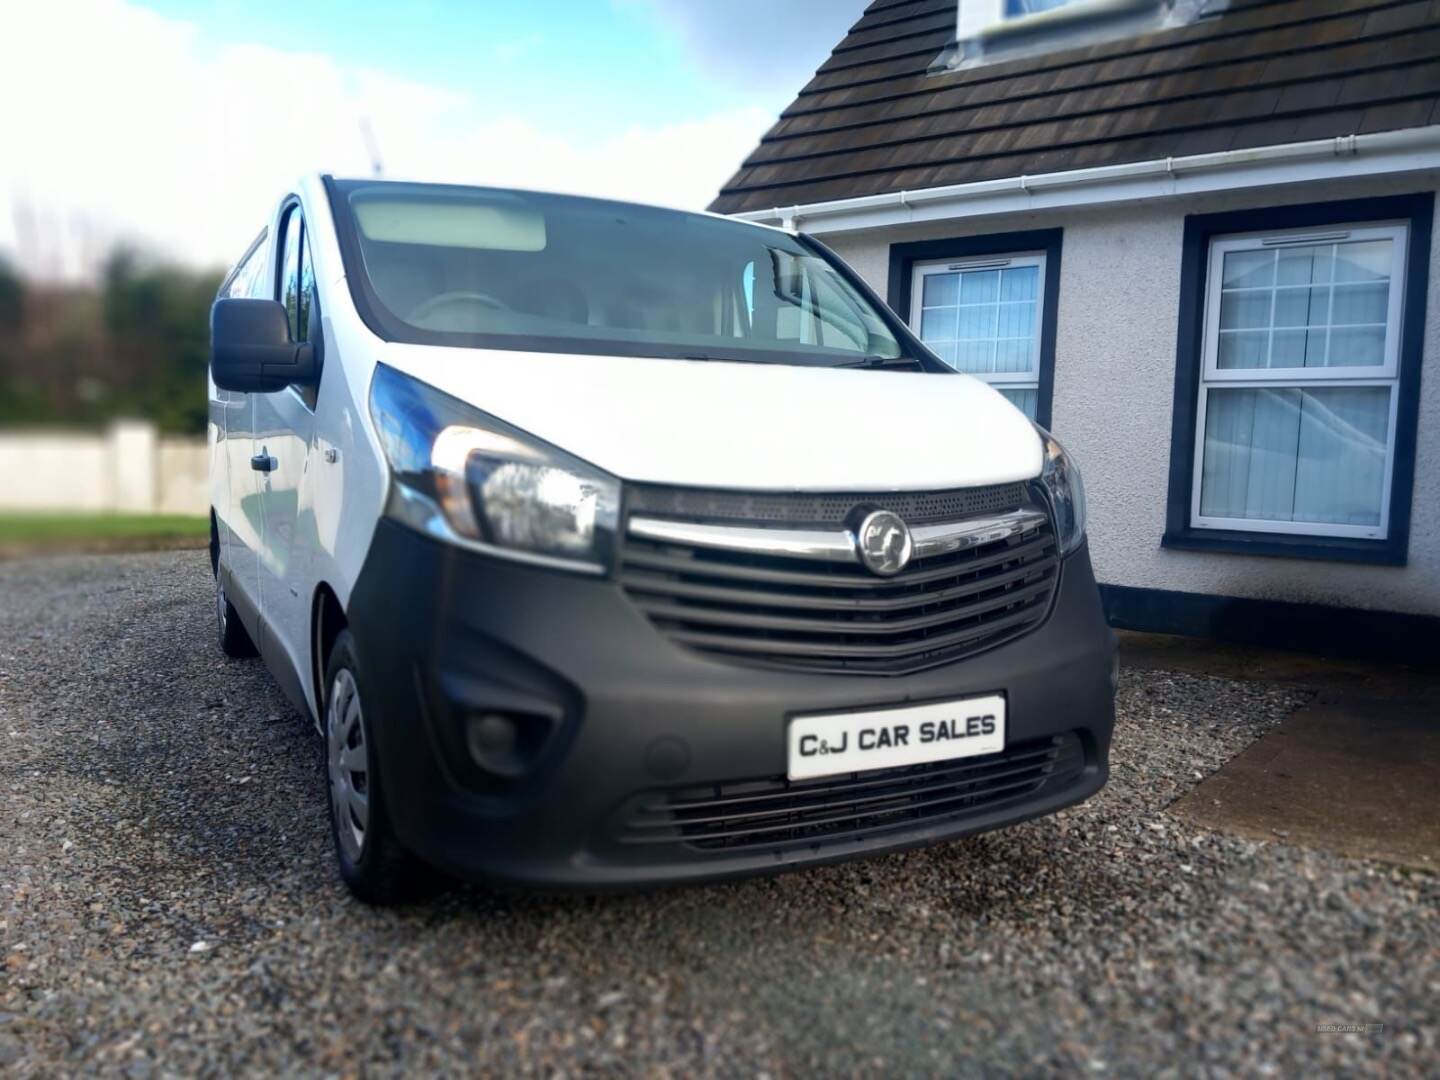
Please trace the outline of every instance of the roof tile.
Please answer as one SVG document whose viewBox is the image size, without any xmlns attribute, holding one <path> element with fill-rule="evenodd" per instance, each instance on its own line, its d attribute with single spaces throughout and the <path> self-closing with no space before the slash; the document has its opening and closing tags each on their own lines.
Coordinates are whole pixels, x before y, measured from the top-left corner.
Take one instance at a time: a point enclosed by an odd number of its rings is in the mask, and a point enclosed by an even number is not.
<svg viewBox="0 0 1440 1080">
<path fill-rule="evenodd" d="M 955 0 L 877 0 L 724 188 L 712 208 L 732 212 L 981 180 L 1440 123 L 1440 0 L 1234 0 L 1224 15 L 1176 29 L 937 75 L 926 73 L 947 37 Z"/>
</svg>

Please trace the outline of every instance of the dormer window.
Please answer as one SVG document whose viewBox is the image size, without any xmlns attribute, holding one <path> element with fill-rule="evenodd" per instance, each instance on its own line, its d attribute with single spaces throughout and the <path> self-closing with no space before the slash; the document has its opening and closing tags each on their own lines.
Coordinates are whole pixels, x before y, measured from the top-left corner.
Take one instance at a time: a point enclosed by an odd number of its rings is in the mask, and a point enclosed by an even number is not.
<svg viewBox="0 0 1440 1080">
<path fill-rule="evenodd" d="M 958 0 L 957 39 L 931 67 L 934 72 L 953 70 L 1131 36 L 1216 15 L 1228 7 L 1228 0 Z"/>
<path fill-rule="evenodd" d="M 1084 0 L 1005 0 L 1004 9 L 1004 16 L 1008 19 L 1016 18 L 1048 11 L 1069 5 L 1073 5 L 1084 2 Z"/>
</svg>

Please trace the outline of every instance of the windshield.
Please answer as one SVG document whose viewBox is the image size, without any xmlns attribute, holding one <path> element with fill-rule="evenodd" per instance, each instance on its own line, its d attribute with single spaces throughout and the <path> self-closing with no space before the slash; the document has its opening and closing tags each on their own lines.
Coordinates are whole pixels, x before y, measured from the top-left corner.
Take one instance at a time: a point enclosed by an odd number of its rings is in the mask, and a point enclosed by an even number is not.
<svg viewBox="0 0 1440 1080">
<path fill-rule="evenodd" d="M 906 363 L 909 355 L 891 321 L 820 249 L 788 234 L 705 215 L 583 198 L 477 188 L 367 181 L 330 182 L 330 190 L 352 292 L 370 328 L 390 340 L 487 348 L 828 365 Z"/>
</svg>

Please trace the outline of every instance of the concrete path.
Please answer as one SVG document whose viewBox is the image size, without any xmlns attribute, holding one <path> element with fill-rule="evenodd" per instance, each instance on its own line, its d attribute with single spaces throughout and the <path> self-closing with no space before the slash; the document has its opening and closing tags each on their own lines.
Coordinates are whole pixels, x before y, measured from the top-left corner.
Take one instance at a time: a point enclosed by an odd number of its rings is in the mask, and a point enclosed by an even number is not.
<svg viewBox="0 0 1440 1080">
<path fill-rule="evenodd" d="M 1126 634 L 1121 641 L 1127 665 L 1138 669 L 1195 671 L 1309 688 L 1316 694 L 1310 702 L 1174 804 L 1169 811 L 1201 826 L 1427 870 L 1440 870 L 1440 675 L 1431 672 L 1247 649 L 1171 637 Z"/>
</svg>

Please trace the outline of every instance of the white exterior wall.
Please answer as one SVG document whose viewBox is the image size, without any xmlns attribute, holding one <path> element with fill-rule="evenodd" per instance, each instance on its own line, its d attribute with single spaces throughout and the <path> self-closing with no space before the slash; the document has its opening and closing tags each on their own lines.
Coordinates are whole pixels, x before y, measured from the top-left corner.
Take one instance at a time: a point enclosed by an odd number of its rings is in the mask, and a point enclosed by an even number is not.
<svg viewBox="0 0 1440 1080">
<path fill-rule="evenodd" d="M 0 509 L 93 511 L 105 510 L 111 502 L 107 445 L 105 436 L 64 432 L 38 432 L 21 434 L 0 432 Z"/>
<path fill-rule="evenodd" d="M 1440 227 L 1433 239 L 1408 566 L 1392 567 L 1165 549 L 1160 546 L 1166 523 L 1184 217 L 1189 214 L 1432 190 L 1440 186 L 1440 177 L 1432 172 L 1415 178 L 1241 192 L 1174 202 L 967 219 L 822 237 L 884 296 L 888 287 L 890 243 L 1061 226 L 1064 231 L 1052 415 L 1054 431 L 1080 462 L 1089 495 L 1091 551 L 1098 579 L 1105 584 L 1440 615 Z"/>
<path fill-rule="evenodd" d="M 159 437 L 152 424 L 123 421 L 100 433 L 67 431 L 0 431 L 0 511 L 161 513 L 205 516 L 209 510 L 207 442 L 204 438 Z"/>
</svg>

